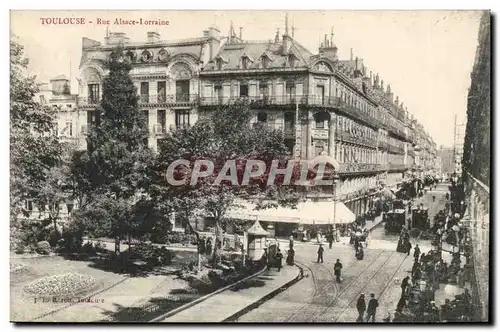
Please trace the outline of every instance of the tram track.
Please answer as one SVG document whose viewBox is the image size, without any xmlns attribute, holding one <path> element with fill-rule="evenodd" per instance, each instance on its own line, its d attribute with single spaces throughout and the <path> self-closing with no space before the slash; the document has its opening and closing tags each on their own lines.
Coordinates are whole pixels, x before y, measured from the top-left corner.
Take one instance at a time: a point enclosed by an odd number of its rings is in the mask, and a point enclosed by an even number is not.
<svg viewBox="0 0 500 332">
<path fill-rule="evenodd" d="M 359 273 L 355 277 L 333 300 L 329 302 L 323 310 L 318 313 L 312 315 L 311 319 L 307 322 L 313 322 L 332 321 L 328 318 L 324 319 L 325 314 L 337 305 L 342 301 L 342 297 L 352 289 L 352 286 L 358 284 L 359 279 L 365 275 L 365 272 L 372 268 L 373 266 L 377 266 L 376 263 L 380 260 L 378 259 L 388 251 L 383 250 L 376 258 Z M 381 265 L 377 267 L 374 273 L 368 282 L 364 284 L 363 288 L 381 269 L 390 258 L 392 256 L 392 252 L 387 258 Z"/>
<path fill-rule="evenodd" d="M 381 267 L 379 268 L 363 287 L 360 292 L 359 292 L 354 296 L 351 299 L 342 309 L 335 320 L 335 322 L 339 322 L 339 321 L 343 316 L 347 310 L 351 307 L 352 304 L 358 297 L 363 291 L 362 290 L 375 278 L 380 274 L 378 273 L 385 265 L 395 253 L 391 253 L 391 254 Z M 399 271 L 406 260 L 407 256 L 405 255 L 401 261 L 397 266 L 394 272 L 390 277 L 388 282 L 385 283 L 385 286 L 379 294 L 377 294 L 378 296 L 379 301 L 387 289 L 394 278 L 394 277 L 398 272 Z"/>
<path fill-rule="evenodd" d="M 311 297 L 309 302 L 313 302 L 321 296 L 329 296 L 328 288 L 333 287 L 334 291 L 333 295 L 334 299 L 338 293 L 338 286 L 335 281 L 335 277 L 331 270 L 327 266 L 323 265 L 316 265 L 328 273 L 327 279 L 327 283 L 323 286 L 318 286 L 318 279 L 313 270 L 309 267 L 306 268 L 311 272 L 311 276 L 313 280 L 313 284 L 314 290 Z M 298 309 L 292 312 L 285 320 L 285 322 L 296 321 L 301 319 L 296 316 L 300 315 L 303 316 L 305 312 L 309 311 L 314 310 L 316 304 L 312 303 L 307 303 L 302 306 Z M 353 261 L 345 268 L 349 268 L 357 262 Z M 303 266 L 307 266 L 304 264 L 299 262 Z"/>
<path fill-rule="evenodd" d="M 314 322 L 316 317 L 318 316 L 317 312 L 320 311 L 320 315 L 327 311 L 343 293 L 342 291 L 339 295 L 339 287 L 335 280 L 336 278 L 332 272 L 327 267 L 321 267 L 327 269 L 328 273 L 328 280 L 327 284 L 323 287 L 318 287 L 317 279 L 314 285 L 315 285 L 314 297 L 313 297 L 311 302 L 301 307 L 286 318 L 285 322 Z M 315 304 L 314 301 L 318 296 L 318 294 L 326 296 L 325 290 L 329 287 L 334 286 L 335 292 L 333 297 L 333 301 L 327 301 L 327 307 L 325 310 L 323 304 Z M 359 277 L 362 274 L 375 263 L 382 254 L 387 251 L 382 251 L 376 257 L 374 261 L 369 264 L 356 276 L 354 280 L 351 281 L 347 287 L 350 287 Z M 348 269 L 359 261 L 355 260 L 348 266 L 343 269 Z M 303 319 L 307 317 L 310 319 Z"/>
</svg>

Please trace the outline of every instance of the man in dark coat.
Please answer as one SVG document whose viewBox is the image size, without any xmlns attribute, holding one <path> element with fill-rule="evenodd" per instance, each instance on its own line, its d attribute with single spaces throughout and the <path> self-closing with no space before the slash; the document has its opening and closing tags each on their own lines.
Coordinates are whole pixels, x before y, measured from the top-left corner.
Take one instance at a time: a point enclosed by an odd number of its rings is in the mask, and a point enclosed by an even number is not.
<svg viewBox="0 0 500 332">
<path fill-rule="evenodd" d="M 407 248 L 406 246 L 407 250 L 407 256 L 409 256 L 411 252 L 411 248 L 412 248 L 410 241 L 407 241 Z"/>
<path fill-rule="evenodd" d="M 332 249 L 332 245 L 333 245 L 334 238 L 332 230 L 331 230 L 327 233 L 326 237 L 329 244 L 329 249 Z"/>
<path fill-rule="evenodd" d="M 396 311 L 401 313 L 406 306 L 406 295 L 403 293 L 397 305 Z"/>
<path fill-rule="evenodd" d="M 334 270 L 336 278 L 336 280 L 339 284 L 341 281 L 341 271 L 343 266 L 342 265 L 339 259 L 338 258 L 334 266 Z"/>
<path fill-rule="evenodd" d="M 324 249 L 322 245 L 323 244 L 320 244 L 317 252 L 318 257 L 317 258 L 317 263 L 323 263 L 323 255 Z"/>
<path fill-rule="evenodd" d="M 417 258 L 419 257 L 421 252 L 419 247 L 418 244 L 416 244 L 414 250 L 414 257 Z"/>
<path fill-rule="evenodd" d="M 357 320 L 357 322 L 363 322 L 363 317 L 366 310 L 366 306 L 365 295 L 362 293 L 358 299 L 356 307 L 357 307 L 358 313 L 359 314 Z"/>
<path fill-rule="evenodd" d="M 406 292 L 406 290 L 409 285 L 409 281 L 410 277 L 408 276 L 407 276 L 402 280 L 401 287 L 403 296 Z"/>
<path fill-rule="evenodd" d="M 379 304 L 377 299 L 375 299 L 375 294 L 372 293 L 370 296 L 371 298 L 369 301 L 367 311 L 367 317 L 366 321 L 368 322 L 372 317 L 372 322 L 376 322 L 375 321 L 376 310 Z"/>
<path fill-rule="evenodd" d="M 281 249 L 277 249 L 277 252 L 275 256 L 278 267 L 278 272 L 280 271 L 282 267 L 282 263 L 283 255 L 280 250 Z"/>
<path fill-rule="evenodd" d="M 287 264 L 291 266 L 295 265 L 294 264 L 294 253 L 295 253 L 294 249 L 290 248 L 292 249 L 289 249 L 287 257 Z"/>
</svg>

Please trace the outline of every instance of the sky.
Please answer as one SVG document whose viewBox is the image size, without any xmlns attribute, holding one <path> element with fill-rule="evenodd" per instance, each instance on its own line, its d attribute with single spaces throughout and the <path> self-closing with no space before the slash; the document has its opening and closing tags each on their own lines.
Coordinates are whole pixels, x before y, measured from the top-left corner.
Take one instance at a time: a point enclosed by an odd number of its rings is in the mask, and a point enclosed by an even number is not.
<svg viewBox="0 0 500 332">
<path fill-rule="evenodd" d="M 437 11 L 289 11 L 289 25 L 295 27 L 295 39 L 316 55 L 321 40 L 333 30 L 340 59 L 348 59 L 352 48 L 355 57 L 362 58 L 365 66 L 384 81 L 384 86 L 390 84 L 393 93 L 423 125 L 438 145 L 452 146 L 454 139 L 454 119 L 456 114 L 458 125 L 466 122 L 467 95 L 477 44 L 480 11 Z M 273 40 L 278 28 L 282 34 L 285 26 L 285 11 L 130 11 L 11 11 L 11 32 L 18 37 L 31 61 L 29 69 L 43 82 L 60 74 L 72 77 L 72 92 L 78 92 L 76 79 L 79 75 L 82 36 L 103 42 L 107 26 L 96 24 L 97 18 L 113 21 L 119 19 L 169 20 L 169 26 L 137 26 L 109 25 L 110 32 L 125 32 L 133 42 L 145 40 L 148 31 L 160 32 L 162 39 L 170 40 L 202 36 L 202 31 L 215 24 L 226 37 L 232 20 L 237 34 L 243 26 L 243 40 Z M 43 25 L 40 18 L 82 17 L 91 22 L 84 25 Z"/>
</svg>

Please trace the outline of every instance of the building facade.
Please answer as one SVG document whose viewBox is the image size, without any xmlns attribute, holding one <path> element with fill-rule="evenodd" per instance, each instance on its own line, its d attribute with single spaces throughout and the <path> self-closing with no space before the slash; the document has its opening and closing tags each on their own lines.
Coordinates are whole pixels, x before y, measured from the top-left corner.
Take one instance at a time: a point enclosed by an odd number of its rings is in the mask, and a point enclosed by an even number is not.
<svg viewBox="0 0 500 332">
<path fill-rule="evenodd" d="M 228 37 L 222 38 L 218 29 L 211 26 L 201 37 L 176 41 L 163 41 L 157 32 L 149 32 L 144 42 L 132 42 L 124 33 L 113 33 L 106 36 L 103 43 L 83 37 L 79 85 L 78 111 L 72 112 L 80 148 L 85 148 L 85 133 L 95 120 L 94 109 L 102 94 L 102 79 L 108 73 L 105 64 L 113 48 L 120 44 L 124 47 L 127 59 L 134 65 L 131 74 L 140 96 L 139 108 L 147 115 L 150 134 L 149 144 L 153 149 L 169 130 L 194 124 L 198 119 L 220 105 L 248 104 L 254 115 L 252 124 L 282 131 L 285 144 L 289 147 L 291 158 L 310 159 L 321 154 L 332 156 L 339 162 L 340 181 L 335 188 L 312 188 L 305 194 L 311 198 L 336 197 L 346 203 L 352 211 L 359 215 L 368 210 L 374 190 L 381 184 L 394 187 L 417 166 L 424 170 L 434 165 L 435 145 L 418 123 L 409 114 L 405 106 L 378 75 L 367 70 L 362 59 L 352 56 L 347 60 L 339 60 L 333 34 L 327 35 L 316 53 L 312 53 L 294 39 L 293 26 L 290 33 L 286 18 L 284 33 L 277 32 L 271 39 L 263 41 L 250 41 L 242 39 L 242 31 L 237 35 L 231 25 Z"/>
<path fill-rule="evenodd" d="M 491 126 L 491 17 L 490 11 L 485 11 L 480 21 L 478 43 L 474 66 L 471 75 L 471 83 L 468 96 L 466 132 L 463 150 L 463 171 L 462 176 L 465 186 L 465 193 L 467 208 L 464 224 L 468 228 L 472 246 L 472 261 L 473 269 L 472 294 L 476 317 L 477 321 L 488 321 L 490 299 L 489 286 L 489 275 L 491 263 L 490 258 L 490 204 L 490 171 L 492 162 L 490 152 Z"/>
</svg>

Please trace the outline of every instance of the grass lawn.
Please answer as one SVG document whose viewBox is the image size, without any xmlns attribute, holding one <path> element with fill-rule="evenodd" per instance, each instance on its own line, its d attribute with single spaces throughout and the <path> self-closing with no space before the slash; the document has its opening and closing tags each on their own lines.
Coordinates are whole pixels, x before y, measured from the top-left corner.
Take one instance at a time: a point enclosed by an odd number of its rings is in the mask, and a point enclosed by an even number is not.
<svg viewBox="0 0 500 332">
<path fill-rule="evenodd" d="M 172 267 L 133 277 L 127 274 L 117 273 L 96 267 L 89 261 L 75 261 L 56 256 L 31 259 L 22 259 L 11 253 L 11 272 L 10 276 L 11 306 L 11 321 L 62 322 L 126 321 L 146 321 L 188 302 L 193 300 L 201 295 L 190 289 L 186 281 L 182 280 L 171 274 L 171 271 L 187 260 L 193 259 L 195 253 L 179 252 L 174 259 Z M 44 277 L 66 274 L 67 273 L 76 273 L 94 278 L 96 282 L 93 286 L 78 294 L 66 297 L 75 301 L 97 293 L 102 292 L 92 297 L 97 303 L 79 303 L 71 305 L 67 303 L 55 303 L 51 300 L 44 303 L 40 302 L 40 297 L 25 291 L 25 285 Z"/>
</svg>

